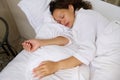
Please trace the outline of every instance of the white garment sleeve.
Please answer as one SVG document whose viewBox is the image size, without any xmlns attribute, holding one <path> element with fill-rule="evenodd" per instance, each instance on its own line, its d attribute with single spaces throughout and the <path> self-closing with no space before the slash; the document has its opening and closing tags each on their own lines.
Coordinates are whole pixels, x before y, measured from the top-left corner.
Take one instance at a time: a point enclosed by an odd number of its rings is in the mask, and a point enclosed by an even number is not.
<svg viewBox="0 0 120 80">
<path fill-rule="evenodd" d="M 94 16 L 83 14 L 78 15 L 76 16 L 76 20 L 74 24 L 73 31 L 73 33 L 76 44 L 78 44 L 78 50 L 72 55 L 81 61 L 83 63 L 87 65 L 92 61 L 95 55 L 96 49 L 95 41 L 96 37 L 96 33 L 97 21 L 95 19 L 97 18 L 94 18 Z"/>
<path fill-rule="evenodd" d="M 45 22 L 43 26 L 39 26 L 41 27 L 38 32 L 36 36 L 36 38 L 43 39 L 49 39 L 54 38 L 58 36 L 62 36 L 68 38 L 69 39 L 69 43 L 66 45 L 71 44 L 72 40 L 72 38 L 71 31 L 67 28 L 64 26 L 54 22 Z"/>
</svg>

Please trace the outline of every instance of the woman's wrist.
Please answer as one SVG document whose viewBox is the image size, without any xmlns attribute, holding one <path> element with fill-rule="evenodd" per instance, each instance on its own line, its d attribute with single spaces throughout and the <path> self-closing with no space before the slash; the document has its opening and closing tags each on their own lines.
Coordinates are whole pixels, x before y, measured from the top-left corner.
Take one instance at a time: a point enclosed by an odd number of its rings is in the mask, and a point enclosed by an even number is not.
<svg viewBox="0 0 120 80">
<path fill-rule="evenodd" d="M 78 66 L 82 64 L 82 62 L 81 62 L 77 59 L 74 57 L 70 57 L 68 58 L 57 62 L 58 66 L 58 70 L 60 70 L 72 68 Z"/>
<path fill-rule="evenodd" d="M 61 64 L 64 64 L 60 61 L 58 61 L 57 64 L 57 70 L 62 70 L 63 69 L 63 65 Z"/>
<path fill-rule="evenodd" d="M 39 40 L 39 47 L 45 46 L 48 45 L 47 41 L 40 39 Z"/>
<path fill-rule="evenodd" d="M 57 66 L 58 70 L 61 70 L 71 68 L 69 66 L 69 62 L 68 61 L 70 60 L 64 59 L 66 60 L 62 60 L 57 62 L 58 66 L 58 68 Z"/>
</svg>

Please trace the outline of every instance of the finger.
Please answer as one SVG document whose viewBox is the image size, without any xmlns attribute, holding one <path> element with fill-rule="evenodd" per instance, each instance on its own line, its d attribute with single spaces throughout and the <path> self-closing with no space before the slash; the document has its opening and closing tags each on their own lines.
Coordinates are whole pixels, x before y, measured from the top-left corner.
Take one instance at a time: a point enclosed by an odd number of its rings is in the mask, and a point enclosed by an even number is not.
<svg viewBox="0 0 120 80">
<path fill-rule="evenodd" d="M 31 43 L 26 42 L 28 43 L 25 44 L 25 48 L 29 51 L 31 51 Z"/>
<path fill-rule="evenodd" d="M 23 45 L 23 48 L 26 50 L 28 50 L 26 45 Z"/>
<path fill-rule="evenodd" d="M 34 77 L 36 77 L 40 79 L 48 75 L 46 72 L 47 71 L 42 70 L 44 71 L 38 71 L 35 75 L 34 73 Z"/>
<path fill-rule="evenodd" d="M 45 64 L 44 63 L 40 63 L 36 68 L 33 69 L 37 69 L 38 67 L 38 69 L 43 67 Z"/>
<path fill-rule="evenodd" d="M 41 74 L 45 72 L 45 69 L 40 69 L 34 72 L 33 73 L 34 77 L 38 77 L 43 75 Z"/>
<path fill-rule="evenodd" d="M 44 64 L 40 64 L 39 66 L 33 69 L 33 72 L 45 69 L 45 68 Z"/>
<path fill-rule="evenodd" d="M 50 73 L 46 67 L 46 66 L 43 65 L 39 67 L 35 69 L 34 69 L 33 73 L 35 77 L 37 77 L 41 78 L 50 74 Z"/>
<path fill-rule="evenodd" d="M 23 41 L 22 46 L 25 46 L 27 44 L 24 42 Z"/>
<path fill-rule="evenodd" d="M 30 52 L 32 48 L 32 47 L 31 43 L 28 43 L 27 46 L 29 50 Z"/>
<path fill-rule="evenodd" d="M 39 76 L 38 74 L 38 78 L 40 79 L 48 75 L 47 74 L 44 70 L 44 72 L 41 72 Z"/>
<path fill-rule="evenodd" d="M 44 70 L 46 68 L 44 66 L 40 66 L 35 68 L 34 67 L 33 72 Z"/>
<path fill-rule="evenodd" d="M 40 65 L 38 66 L 41 66 L 46 64 L 50 61 L 42 61 Z"/>
</svg>

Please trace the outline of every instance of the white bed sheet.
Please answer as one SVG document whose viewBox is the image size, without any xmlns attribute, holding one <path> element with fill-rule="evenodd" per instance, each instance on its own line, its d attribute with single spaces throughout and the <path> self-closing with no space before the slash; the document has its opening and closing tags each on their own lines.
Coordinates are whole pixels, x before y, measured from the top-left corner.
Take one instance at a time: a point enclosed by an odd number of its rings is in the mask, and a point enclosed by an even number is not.
<svg viewBox="0 0 120 80">
<path fill-rule="evenodd" d="M 62 51 L 60 51 L 60 47 L 58 46 L 47 46 L 46 48 L 40 49 L 39 49 L 32 54 L 31 54 L 24 50 L 20 53 L 18 54 L 16 58 L 9 63 L 3 70 L 0 74 L 0 80 L 39 80 L 35 78 L 34 79 L 32 73 L 32 69 L 36 66 L 40 64 L 41 61 L 46 60 L 51 60 L 55 61 L 63 59 L 68 57 L 71 55 L 65 54 L 63 52 L 67 53 L 69 51 L 65 50 L 64 52 L 61 46 Z M 86 66 L 84 65 L 80 67 L 77 67 L 70 69 L 63 70 L 59 71 L 52 75 L 46 77 L 41 80 L 90 80 L 88 79 L 89 77 L 89 68 Z M 51 53 L 47 54 L 49 53 L 47 52 L 53 52 Z M 60 53 L 62 52 L 63 54 Z M 73 75 L 75 76 L 70 76 Z M 46 49 L 47 47 L 47 51 Z"/>
</svg>

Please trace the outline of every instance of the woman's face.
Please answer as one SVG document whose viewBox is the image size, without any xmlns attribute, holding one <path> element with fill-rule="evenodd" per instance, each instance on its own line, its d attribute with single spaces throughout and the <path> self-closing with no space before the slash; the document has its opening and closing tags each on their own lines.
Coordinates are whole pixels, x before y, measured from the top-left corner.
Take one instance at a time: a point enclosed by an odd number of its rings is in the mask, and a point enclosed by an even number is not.
<svg viewBox="0 0 120 80">
<path fill-rule="evenodd" d="M 61 24 L 69 28 L 72 28 L 74 21 L 75 16 L 74 11 L 74 9 L 72 5 L 71 6 L 70 4 L 68 9 L 55 9 L 53 13 L 53 16 L 56 21 Z"/>
</svg>

